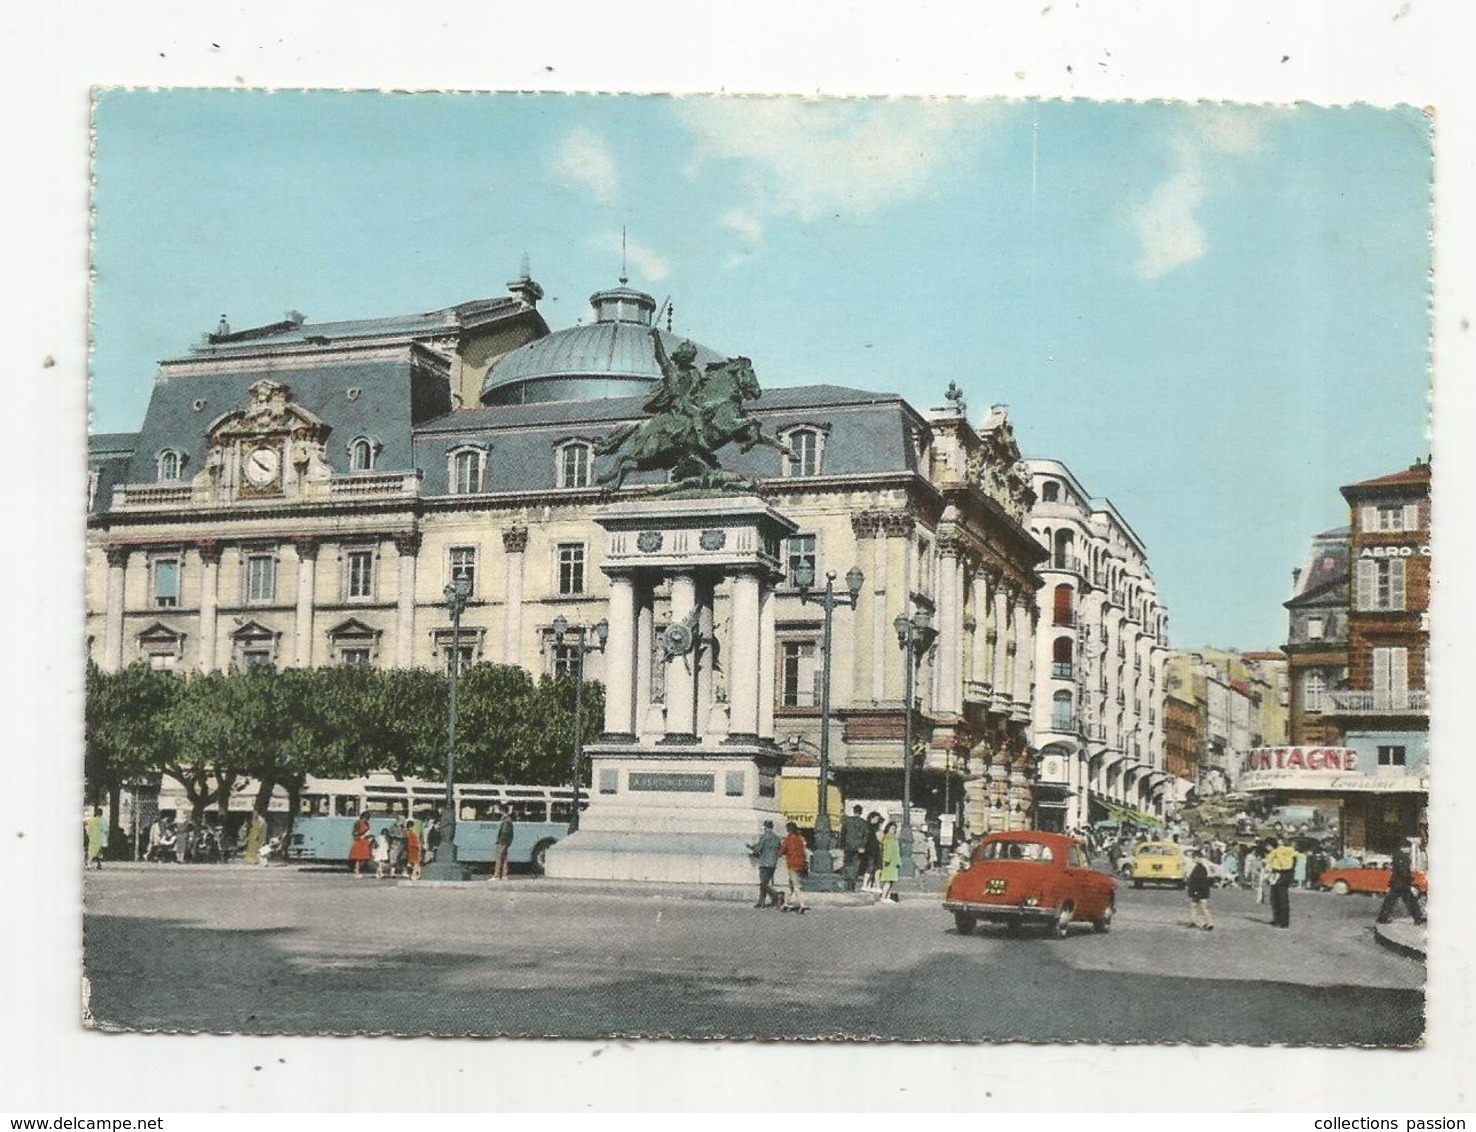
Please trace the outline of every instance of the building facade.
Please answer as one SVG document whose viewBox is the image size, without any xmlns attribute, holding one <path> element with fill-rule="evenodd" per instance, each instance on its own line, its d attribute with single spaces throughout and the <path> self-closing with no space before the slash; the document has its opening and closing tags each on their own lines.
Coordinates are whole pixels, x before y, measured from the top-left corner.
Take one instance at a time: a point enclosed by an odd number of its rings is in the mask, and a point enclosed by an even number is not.
<svg viewBox="0 0 1476 1132">
<path fill-rule="evenodd" d="M 555 639 L 555 618 L 588 626 L 605 614 L 610 581 L 601 573 L 600 508 L 661 491 L 665 473 L 634 471 L 615 492 L 600 483 L 613 464 L 594 445 L 641 416 L 663 361 L 687 341 L 661 322 L 652 296 L 622 284 L 592 295 L 592 319 L 552 333 L 536 306 L 543 292 L 524 272 L 505 296 L 405 317 L 313 324 L 295 313 L 280 323 L 235 332 L 223 323 L 186 354 L 163 361 L 139 433 L 92 437 L 86 587 L 88 653 L 106 671 L 139 661 L 180 672 L 342 664 L 406 667 L 487 661 L 602 678 L 602 658 Z M 1024 525 L 1034 495 L 1005 414 L 995 409 L 973 426 L 958 395 L 926 414 L 897 397 L 828 384 L 785 389 L 771 382 L 749 414 L 788 448 L 724 449 L 723 468 L 754 478 L 764 496 L 800 529 L 781 550 L 786 570 L 776 593 L 775 654 L 764 660 L 777 737 L 795 763 L 811 762 L 820 742 L 821 614 L 789 580 L 800 561 L 814 567 L 819 581 L 858 566 L 865 577 L 855 608 L 835 612 L 830 743 L 837 782 L 849 796 L 893 801 L 901 796 L 905 662 L 892 621 L 923 612 L 938 630 L 937 643 L 917 661 L 913 796 L 930 818 L 948 815 L 970 830 L 1028 826 L 1035 813 L 1036 764 L 1029 737 L 1040 548 Z M 639 647 L 655 652 L 670 609 L 670 594 L 651 594 Z M 471 589 L 457 635 L 443 591 L 462 579 Z M 718 645 L 729 628 L 731 595 L 721 591 L 710 602 Z M 640 712 L 664 711 L 660 676 L 638 691 Z M 728 674 L 716 665 L 714 698 L 726 703 Z M 690 343 L 698 367 L 726 355 Z"/>
<path fill-rule="evenodd" d="M 1315 535 L 1303 566 L 1293 571 L 1294 595 L 1284 604 L 1288 612 L 1288 635 L 1284 650 L 1288 662 L 1289 716 L 1289 744 L 1319 746 L 1335 743 L 1340 737 L 1327 712 L 1329 694 L 1347 683 L 1347 650 L 1349 531 L 1344 527 Z"/>
<path fill-rule="evenodd" d="M 1162 816 L 1166 785 L 1163 663 L 1167 654 L 1167 614 L 1159 603 L 1143 543 L 1110 502 L 1094 500 L 1065 465 L 1054 460 L 1030 460 L 1029 465 L 1037 501 L 1029 516 L 1030 529 L 1049 557 L 1039 566 L 1041 625 L 1036 641 L 1035 740 L 1042 766 L 1038 789 L 1046 809 L 1056 809 L 1062 828 L 1073 828 L 1109 815 L 1118 807 Z"/>
</svg>

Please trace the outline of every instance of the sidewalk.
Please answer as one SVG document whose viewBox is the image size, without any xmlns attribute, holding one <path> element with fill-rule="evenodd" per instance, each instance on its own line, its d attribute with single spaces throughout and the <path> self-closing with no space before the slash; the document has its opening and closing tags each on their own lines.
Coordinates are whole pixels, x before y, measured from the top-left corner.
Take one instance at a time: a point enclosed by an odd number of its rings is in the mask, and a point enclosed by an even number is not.
<svg viewBox="0 0 1476 1132">
<path fill-rule="evenodd" d="M 1384 924 L 1375 923 L 1374 928 L 1376 939 L 1380 945 L 1403 955 L 1423 961 L 1426 957 L 1427 939 L 1427 927 L 1423 924 L 1416 924 L 1410 921 L 1399 920 Z"/>
</svg>

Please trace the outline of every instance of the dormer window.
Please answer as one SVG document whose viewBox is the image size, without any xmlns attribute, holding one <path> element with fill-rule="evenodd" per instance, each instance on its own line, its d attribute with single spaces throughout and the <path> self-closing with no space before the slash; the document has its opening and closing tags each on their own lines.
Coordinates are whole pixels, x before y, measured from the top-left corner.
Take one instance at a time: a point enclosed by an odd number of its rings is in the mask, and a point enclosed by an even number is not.
<svg viewBox="0 0 1476 1132">
<path fill-rule="evenodd" d="M 156 457 L 157 479 L 161 482 L 171 482 L 180 480 L 185 460 L 183 454 L 173 449 L 165 449 L 160 451 Z"/>
<path fill-rule="evenodd" d="M 782 474 L 787 477 L 804 477 L 820 475 L 822 464 L 825 433 L 822 428 L 806 425 L 793 428 L 781 434 L 781 438 L 791 451 L 792 455 L 782 457 Z"/>
<path fill-rule="evenodd" d="M 348 444 L 348 464 L 350 472 L 364 472 L 373 471 L 380 447 L 376 441 L 367 436 L 358 436 Z"/>
<path fill-rule="evenodd" d="M 1055 481 L 1046 481 L 1042 486 L 1041 498 L 1043 502 L 1058 502 L 1060 485 Z"/>
<path fill-rule="evenodd" d="M 591 482 L 592 462 L 592 446 L 586 441 L 568 441 L 556 448 L 556 481 L 559 488 L 572 489 L 589 487 Z"/>
<path fill-rule="evenodd" d="M 451 494 L 468 494 L 484 491 L 484 480 L 486 456 L 485 449 L 471 445 L 465 445 L 452 449 L 448 454 L 448 483 Z"/>
</svg>

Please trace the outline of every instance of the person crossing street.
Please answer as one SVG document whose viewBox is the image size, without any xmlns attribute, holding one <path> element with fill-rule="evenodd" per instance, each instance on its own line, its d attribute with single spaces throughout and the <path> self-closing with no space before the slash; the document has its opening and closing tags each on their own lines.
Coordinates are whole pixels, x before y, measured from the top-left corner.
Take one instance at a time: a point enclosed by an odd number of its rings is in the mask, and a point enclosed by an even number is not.
<svg viewBox="0 0 1476 1132">
<path fill-rule="evenodd" d="M 757 865 L 759 877 L 759 898 L 754 908 L 782 905 L 780 896 L 772 884 L 778 861 L 781 843 L 773 828 L 773 820 L 764 820 L 763 831 L 757 840 L 748 846 L 750 854 Z"/>
</svg>

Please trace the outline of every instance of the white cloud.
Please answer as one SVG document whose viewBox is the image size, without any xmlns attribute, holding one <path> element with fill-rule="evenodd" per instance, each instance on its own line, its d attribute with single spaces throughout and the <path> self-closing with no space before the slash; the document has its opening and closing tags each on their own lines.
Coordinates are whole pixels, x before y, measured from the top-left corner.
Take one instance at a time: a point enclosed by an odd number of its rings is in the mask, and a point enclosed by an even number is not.
<svg viewBox="0 0 1476 1132">
<path fill-rule="evenodd" d="M 573 130 L 564 138 L 552 155 L 551 163 L 554 173 L 588 189 L 599 203 L 607 207 L 615 205 L 619 196 L 620 178 L 615 158 L 603 138 L 589 129 L 581 127 Z"/>
<path fill-rule="evenodd" d="M 1198 214 L 1205 197 L 1222 175 L 1223 158 L 1246 158 L 1258 152 L 1264 140 L 1266 110 L 1193 108 L 1186 111 L 1188 119 L 1169 141 L 1173 160 L 1170 174 L 1132 212 L 1131 220 L 1138 238 L 1139 254 L 1134 268 L 1141 279 L 1153 281 L 1206 255 L 1207 236 Z"/>
<path fill-rule="evenodd" d="M 669 260 L 655 250 L 637 241 L 625 237 L 622 249 L 622 234 L 618 232 L 605 232 L 591 240 L 591 244 L 600 251 L 617 256 L 624 255 L 628 267 L 632 269 L 634 277 L 650 282 L 660 281 L 670 274 L 671 266 Z"/>
<path fill-rule="evenodd" d="M 734 181 L 744 203 L 721 216 L 719 225 L 739 237 L 744 256 L 755 252 L 762 237 L 765 217 L 784 216 L 808 223 L 834 215 L 850 220 L 866 219 L 888 207 L 922 197 L 997 115 L 1002 104 L 935 100 L 887 101 L 875 99 L 691 98 L 674 102 L 677 118 L 695 140 L 688 173 L 694 175 L 713 163 L 730 163 L 737 167 Z"/>
</svg>

